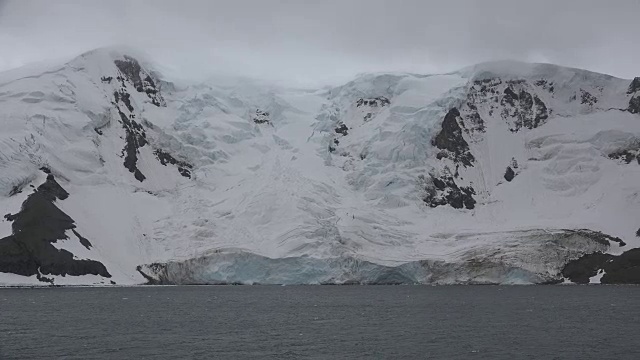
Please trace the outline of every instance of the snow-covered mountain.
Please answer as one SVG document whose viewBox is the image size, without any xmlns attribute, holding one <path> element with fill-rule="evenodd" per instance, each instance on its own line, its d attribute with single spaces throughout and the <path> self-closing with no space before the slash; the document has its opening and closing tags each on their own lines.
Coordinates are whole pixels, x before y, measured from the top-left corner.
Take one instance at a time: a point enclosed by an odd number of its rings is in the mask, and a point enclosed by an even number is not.
<svg viewBox="0 0 640 360">
<path fill-rule="evenodd" d="M 500 62 L 482 64 L 444 75 L 365 74 L 337 88 L 314 90 L 289 89 L 244 79 L 185 84 L 166 79 L 147 62 L 116 49 L 96 49 L 60 66 L 41 69 L 20 69 L 0 74 L 0 206 L 6 215 L 0 225 L 0 285 L 48 284 L 235 283 L 288 284 L 354 283 L 493 283 L 640 282 L 640 244 L 640 78 L 629 80 L 555 65 Z"/>
</svg>

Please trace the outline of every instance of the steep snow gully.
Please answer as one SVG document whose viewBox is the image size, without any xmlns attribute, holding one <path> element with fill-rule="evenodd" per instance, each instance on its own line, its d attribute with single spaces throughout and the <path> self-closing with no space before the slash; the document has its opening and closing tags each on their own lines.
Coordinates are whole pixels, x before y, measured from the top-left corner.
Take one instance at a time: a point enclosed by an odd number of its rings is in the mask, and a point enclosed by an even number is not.
<svg viewBox="0 0 640 360">
<path fill-rule="evenodd" d="M 481 64 L 448 74 L 425 75 L 401 73 L 364 74 L 341 86 L 328 89 L 290 89 L 245 79 L 212 79 L 196 84 L 167 80 L 141 57 L 111 48 L 94 50 L 59 66 L 13 70 L 0 75 L 0 206 L 6 215 L 0 225 L 0 285 L 252 284 L 443 284 L 640 283 L 640 78 L 626 80 L 582 70 L 546 64 L 496 62 Z"/>
</svg>

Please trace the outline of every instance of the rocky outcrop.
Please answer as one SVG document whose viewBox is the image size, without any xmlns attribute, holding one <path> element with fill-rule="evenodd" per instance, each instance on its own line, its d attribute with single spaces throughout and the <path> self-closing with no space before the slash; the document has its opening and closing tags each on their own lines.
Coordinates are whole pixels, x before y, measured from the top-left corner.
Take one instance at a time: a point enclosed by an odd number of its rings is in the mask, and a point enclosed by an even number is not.
<svg viewBox="0 0 640 360">
<path fill-rule="evenodd" d="M 162 165 L 170 164 L 176 166 L 180 175 L 181 175 L 187 178 L 191 178 L 191 171 L 193 167 L 192 165 L 184 161 L 178 160 L 168 153 L 168 152 L 158 149 L 154 151 L 154 153 Z"/>
<path fill-rule="evenodd" d="M 628 110 L 631 113 L 636 114 L 640 114 L 640 94 L 636 95 L 630 99 Z"/>
<path fill-rule="evenodd" d="M 563 276 L 577 283 L 589 283 L 591 278 L 597 275 L 601 274 L 600 283 L 605 284 L 640 284 L 640 247 L 626 251 L 620 255 L 613 255 L 600 252 L 585 255 L 576 260 L 569 262 L 562 271 Z"/>
<path fill-rule="evenodd" d="M 627 89 L 627 94 L 633 94 L 637 92 L 640 92 L 640 77 L 635 77 L 630 84 L 628 90 Z"/>
<path fill-rule="evenodd" d="M 252 121 L 257 124 L 270 124 L 270 113 L 259 109 L 258 110 L 257 108 L 255 113 L 252 117 Z"/>
<path fill-rule="evenodd" d="M 372 98 L 359 98 L 356 102 L 356 108 L 365 108 L 367 112 L 364 114 L 363 119 L 366 122 L 370 121 L 380 110 L 382 108 L 390 105 L 390 100 L 383 96 L 380 96 Z"/>
<path fill-rule="evenodd" d="M 626 93 L 632 95 L 632 96 L 629 102 L 628 111 L 635 114 L 640 114 L 640 77 L 635 77 L 631 83 Z"/>
<path fill-rule="evenodd" d="M 129 81 L 139 93 L 145 93 L 153 105 L 160 107 L 161 106 L 167 106 L 153 78 L 142 68 L 137 60 L 129 56 L 124 55 L 124 60 L 115 60 L 114 63 L 121 73 L 117 78 L 121 83 L 123 88 L 125 87 L 124 82 Z"/>
<path fill-rule="evenodd" d="M 635 144 L 630 146 L 613 152 L 607 156 L 611 159 L 618 160 L 627 164 L 634 162 L 640 163 L 640 144 Z"/>
<path fill-rule="evenodd" d="M 461 128 L 458 123 L 460 119 L 460 113 L 457 108 L 452 108 L 445 116 L 443 121 L 441 130 L 432 141 L 432 144 L 441 150 L 437 155 L 437 159 L 448 158 L 458 164 L 468 167 L 472 167 L 475 160 L 474 156 L 471 154 L 469 145 L 463 136 Z"/>
<path fill-rule="evenodd" d="M 475 209 L 476 201 L 472 196 L 477 194 L 471 186 L 459 186 L 452 176 L 436 176 L 431 174 L 429 180 L 421 176 L 420 181 L 423 185 L 425 193 L 422 199 L 427 205 L 434 208 L 439 206 L 448 205 L 456 209 Z"/>
<path fill-rule="evenodd" d="M 479 132 L 485 132 L 485 123 L 480 114 L 478 108 L 483 107 L 485 112 L 490 116 L 497 114 L 507 123 L 511 132 L 517 132 L 524 128 L 531 129 L 536 128 L 545 123 L 551 111 L 537 94 L 541 90 L 552 93 L 556 90 L 553 82 L 542 79 L 531 82 L 521 79 L 508 80 L 504 81 L 499 78 L 488 78 L 473 81 L 467 92 L 465 104 L 461 110 L 464 121 L 462 122 L 464 130 L 470 133 Z M 597 99 L 593 97 L 596 103 Z"/>
<path fill-rule="evenodd" d="M 510 182 L 514 179 L 516 174 L 515 173 L 511 166 L 508 166 L 506 169 L 504 176 L 504 179 L 509 182 Z"/>
<path fill-rule="evenodd" d="M 0 272 L 11 273 L 26 276 L 36 276 L 41 282 L 54 282 L 45 275 L 71 275 L 75 276 L 92 274 L 109 278 L 111 276 L 103 264 L 93 260 L 79 260 L 69 251 L 55 248 L 52 244 L 62 240 L 70 240 L 67 234 L 68 229 L 77 237 L 80 244 L 89 249 L 93 248 L 90 241 L 82 236 L 77 232 L 74 220 L 56 206 L 55 201 L 65 199 L 70 195 L 57 182 L 53 175 L 49 174 L 45 182 L 36 189 L 23 203 L 21 209 L 18 213 L 5 215 L 5 219 L 12 222 L 12 234 L 0 240 Z"/>
<path fill-rule="evenodd" d="M 597 97 L 596 97 L 587 91 L 582 89 L 580 89 L 581 99 L 581 104 L 585 104 L 591 106 L 595 105 L 598 101 Z"/>
<path fill-rule="evenodd" d="M 138 168 L 137 166 L 139 149 L 147 144 L 146 135 L 144 128 L 136 122 L 134 118 L 130 118 L 119 109 L 118 112 L 120 117 L 120 121 L 125 131 L 125 146 L 122 151 L 122 155 L 124 158 L 124 165 L 134 176 L 140 182 L 144 181 L 146 178 Z"/>
<path fill-rule="evenodd" d="M 361 98 L 356 101 L 356 106 L 358 107 L 367 106 L 376 107 L 380 107 L 389 106 L 391 101 L 387 98 L 383 96 L 377 96 L 379 97 L 369 98 Z"/>
<path fill-rule="evenodd" d="M 334 130 L 335 132 L 344 136 L 348 135 L 348 131 L 349 129 L 344 123 L 340 123 Z"/>
<path fill-rule="evenodd" d="M 507 82 L 507 86 L 504 90 L 501 104 L 503 107 L 501 114 L 502 118 L 506 120 L 510 120 L 510 131 L 516 132 L 523 128 L 531 129 L 536 128 L 545 123 L 548 118 L 548 111 L 547 107 L 544 103 L 538 96 L 527 91 L 525 80 L 513 80 Z"/>
</svg>

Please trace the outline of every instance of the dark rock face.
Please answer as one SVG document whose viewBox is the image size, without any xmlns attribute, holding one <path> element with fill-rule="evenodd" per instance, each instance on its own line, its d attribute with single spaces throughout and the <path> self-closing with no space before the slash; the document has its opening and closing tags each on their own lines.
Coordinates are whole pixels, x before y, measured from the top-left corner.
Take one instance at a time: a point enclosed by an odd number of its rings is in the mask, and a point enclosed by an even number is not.
<svg viewBox="0 0 640 360">
<path fill-rule="evenodd" d="M 596 103 L 598 102 L 598 100 L 595 96 L 588 92 L 582 89 L 580 89 L 581 97 L 581 104 L 586 104 L 592 106 Z"/>
<path fill-rule="evenodd" d="M 130 94 L 128 94 L 124 88 L 119 91 L 114 92 L 114 99 L 116 104 L 120 102 L 122 102 L 130 112 L 134 112 L 134 108 L 131 103 L 130 98 Z"/>
<path fill-rule="evenodd" d="M 433 175 L 430 175 L 430 183 L 422 177 L 421 180 L 425 183 L 424 188 L 427 194 L 423 197 L 423 201 L 429 206 L 433 208 L 444 205 L 449 205 L 456 209 L 463 209 L 461 208 L 471 209 L 475 208 L 476 201 L 472 195 L 476 195 L 475 191 L 471 186 L 467 187 L 457 185 L 453 177 L 449 176 L 445 176 L 437 177 Z"/>
<path fill-rule="evenodd" d="M 192 165 L 184 161 L 181 161 L 176 159 L 168 153 L 159 149 L 154 151 L 154 153 L 162 165 L 172 164 L 178 168 L 178 172 L 183 176 L 187 178 L 191 178 L 191 171 L 193 167 Z"/>
<path fill-rule="evenodd" d="M 504 89 L 504 95 L 501 101 L 503 108 L 501 114 L 503 119 L 513 118 L 514 120 L 510 128 L 511 132 L 516 132 L 523 128 L 531 129 L 536 128 L 545 123 L 548 118 L 548 110 L 546 106 L 538 96 L 525 90 L 523 80 L 507 81 L 508 86 Z M 520 88 L 517 94 L 513 89 Z"/>
<path fill-rule="evenodd" d="M 92 247 L 91 243 L 77 232 L 74 220 L 56 206 L 54 201 L 66 199 L 69 195 L 55 180 L 54 175 L 48 175 L 46 181 L 41 185 L 23 202 L 20 213 L 4 215 L 6 220 L 12 221 L 12 235 L 0 239 L 0 272 L 4 272 L 27 276 L 36 275 L 42 282 L 52 282 L 52 280 L 42 275 L 71 275 L 75 276 L 91 274 L 106 277 L 111 277 L 104 265 L 98 261 L 90 260 L 76 260 L 71 252 L 64 250 L 59 250 L 52 245 L 58 241 L 67 239 L 66 230 L 72 230 L 80 243 L 88 249 Z"/>
<path fill-rule="evenodd" d="M 344 123 L 340 123 L 334 130 L 335 132 L 344 136 L 348 135 L 348 128 Z"/>
<path fill-rule="evenodd" d="M 152 77 L 143 69 L 141 67 L 137 60 L 131 57 L 125 55 L 123 60 L 115 60 L 114 62 L 116 66 L 124 76 L 119 79 L 122 83 L 126 78 L 135 87 L 137 92 L 144 92 L 155 106 L 165 106 L 165 102 L 156 85 Z"/>
<path fill-rule="evenodd" d="M 632 94 L 637 92 L 640 91 L 640 77 L 635 77 L 632 81 L 627 91 L 627 94 Z"/>
<path fill-rule="evenodd" d="M 629 104 L 628 111 L 631 113 L 636 114 L 640 114 L 640 94 L 636 94 L 635 96 L 630 99 Z"/>
<path fill-rule="evenodd" d="M 605 254 L 598 252 L 597 253 L 589 254 L 582 257 L 580 259 L 569 262 L 562 270 L 562 275 L 572 281 L 572 282 L 584 284 L 589 283 L 590 278 L 597 275 L 598 271 L 601 267 L 601 265 L 612 259 L 612 255 Z"/>
<path fill-rule="evenodd" d="M 618 160 L 623 162 L 629 164 L 634 161 L 640 164 L 640 144 L 638 144 L 625 149 L 621 149 L 610 154 L 607 156 L 611 159 Z"/>
<path fill-rule="evenodd" d="M 555 90 L 553 82 L 549 82 L 545 79 L 541 79 L 531 82 L 521 79 L 503 81 L 498 78 L 488 78 L 490 79 L 475 80 L 468 90 L 466 102 L 462 109 L 464 121 L 460 123 L 464 130 L 470 133 L 477 132 L 485 132 L 485 124 L 478 111 L 479 106 L 484 107 L 490 117 L 497 112 L 509 126 L 510 131 L 517 132 L 522 128 L 532 129 L 544 124 L 549 117 L 551 111 L 537 94 L 536 89 L 551 93 Z"/>
<path fill-rule="evenodd" d="M 636 114 L 640 114 L 640 77 L 635 77 L 631 83 L 627 91 L 627 94 L 632 95 L 631 99 L 630 99 L 628 108 L 627 110 L 631 113 Z"/>
<path fill-rule="evenodd" d="M 144 181 L 146 178 L 137 167 L 138 156 L 140 148 L 147 144 L 145 129 L 133 119 L 129 119 L 123 112 L 118 109 L 120 117 L 120 121 L 125 131 L 126 136 L 125 139 L 125 146 L 122 152 L 124 159 L 124 165 L 134 176 L 140 182 Z"/>
<path fill-rule="evenodd" d="M 145 129 L 142 125 L 135 120 L 134 108 L 130 100 L 130 95 L 124 86 L 119 90 L 114 92 L 114 103 L 119 115 L 119 121 L 125 131 L 125 145 L 122 151 L 122 156 L 124 159 L 124 165 L 134 176 L 138 181 L 142 182 L 147 178 L 137 166 L 138 164 L 139 149 L 148 144 Z M 183 177 L 191 178 L 192 165 L 186 162 L 178 160 L 163 150 L 157 149 L 154 153 L 162 165 L 171 164 L 177 166 L 179 172 Z M 128 65 L 123 68 L 127 71 L 136 72 L 139 67 L 136 62 L 134 65 Z M 101 129 L 95 129 L 98 134 L 102 135 Z M 132 81 L 136 82 L 139 78 L 134 77 Z M 123 112 L 122 104 L 127 108 Z M 261 113 L 268 117 L 269 113 Z M 125 114 L 128 109 L 129 115 Z M 146 126 L 152 126 L 147 123 Z"/>
<path fill-rule="evenodd" d="M 589 278 L 596 275 L 601 271 L 605 271 L 600 281 L 603 284 L 640 284 L 640 248 L 635 248 L 627 251 L 618 256 L 614 255 L 599 253 L 588 254 L 576 260 L 570 262 L 563 268 L 562 275 L 575 283 L 589 283 Z"/>
<path fill-rule="evenodd" d="M 562 275 L 573 282 L 580 283 L 589 283 L 589 279 L 602 271 L 605 272 L 600 281 L 604 284 L 640 284 L 640 248 L 635 248 L 627 251 L 618 256 L 599 252 L 585 255 L 575 260 L 568 262 L 562 270 Z M 591 238 L 603 244 L 618 243 L 621 247 L 627 245 L 622 239 L 596 231 L 586 229 L 574 230 L 583 236 Z"/>
<path fill-rule="evenodd" d="M 514 178 L 516 174 L 510 166 L 508 166 L 504 175 L 504 179 L 509 182 L 511 182 Z"/>
<path fill-rule="evenodd" d="M 382 108 L 380 107 L 390 106 L 390 101 L 388 98 L 381 96 L 373 98 L 361 98 L 356 101 L 356 106 L 359 107 Z M 369 121 L 373 118 L 374 112 L 369 112 L 364 115 L 363 119 L 365 122 Z"/>
<path fill-rule="evenodd" d="M 252 118 L 253 122 L 257 124 L 270 124 L 270 113 L 259 109 L 256 109 L 255 115 Z"/>
<path fill-rule="evenodd" d="M 359 107 L 363 106 L 380 107 L 389 106 L 391 101 L 387 98 L 382 96 L 377 96 L 379 97 L 371 98 L 361 98 L 356 101 L 356 106 Z"/>
<path fill-rule="evenodd" d="M 474 156 L 470 152 L 469 146 L 462 134 L 462 131 L 458 123 L 460 117 L 460 113 L 457 108 L 452 108 L 446 115 L 442 124 L 442 129 L 432 141 L 432 146 L 433 145 L 442 150 L 437 154 L 438 159 L 445 158 L 449 158 L 458 164 L 468 167 L 472 167 L 475 160 Z"/>
</svg>

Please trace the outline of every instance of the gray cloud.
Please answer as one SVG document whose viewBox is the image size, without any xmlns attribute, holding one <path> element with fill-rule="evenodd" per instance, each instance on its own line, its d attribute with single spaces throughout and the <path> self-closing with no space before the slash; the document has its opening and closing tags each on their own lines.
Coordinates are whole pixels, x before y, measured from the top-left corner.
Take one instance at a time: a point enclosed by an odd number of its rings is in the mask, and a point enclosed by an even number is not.
<svg viewBox="0 0 640 360">
<path fill-rule="evenodd" d="M 243 75 L 301 85 L 323 84 L 346 80 L 358 72 L 383 71 L 443 72 L 484 61 L 506 59 L 555 63 L 584 68 L 627 78 L 640 75 L 637 63 L 640 53 L 637 43 L 640 11 L 640 0 L 601 1 L 589 0 L 498 1 L 352 0 L 306 0 L 160 1 L 156 0 L 70 1 L 21 0 L 0 2 L 0 70 L 44 59 L 68 58 L 95 47 L 123 44 L 142 50 L 162 65 L 164 71 L 175 76 L 194 77 L 216 74 Z"/>
</svg>

